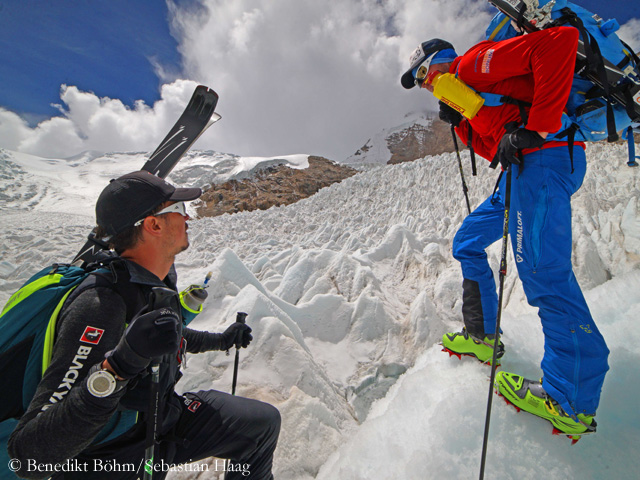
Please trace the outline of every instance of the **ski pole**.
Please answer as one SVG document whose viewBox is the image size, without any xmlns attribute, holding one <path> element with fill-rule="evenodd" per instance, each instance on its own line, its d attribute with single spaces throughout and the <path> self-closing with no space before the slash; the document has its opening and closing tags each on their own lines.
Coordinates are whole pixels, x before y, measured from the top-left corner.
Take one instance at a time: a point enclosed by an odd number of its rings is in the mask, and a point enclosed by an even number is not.
<svg viewBox="0 0 640 480">
<path fill-rule="evenodd" d="M 154 453 L 159 405 L 159 382 L 160 364 L 154 360 L 154 362 L 151 367 L 151 386 L 149 408 L 149 414 L 154 413 L 148 418 L 146 428 L 145 453 L 144 480 L 151 480 L 153 475 L 153 471 Z"/>
<path fill-rule="evenodd" d="M 153 359 L 151 367 L 151 385 L 146 430 L 145 447 L 144 480 L 151 480 L 153 475 L 154 467 L 154 453 L 156 438 L 158 427 L 160 397 L 159 391 L 160 364 L 159 359 Z M 172 304 L 171 300 L 177 293 L 169 288 L 159 287 L 154 287 L 150 296 L 149 307 L 149 311 L 164 307 L 171 308 Z"/>
<path fill-rule="evenodd" d="M 240 342 L 236 338 L 236 349 L 234 367 L 232 385 L 232 395 L 235 395 L 236 386 L 237 384 L 237 380 L 239 361 L 239 354 L 241 346 Z M 236 321 L 240 323 L 246 323 L 247 314 L 243 312 L 238 312 L 237 314 Z"/>
<path fill-rule="evenodd" d="M 471 213 L 470 204 L 468 194 L 468 190 L 465 179 L 462 164 L 460 153 L 455 131 L 455 127 L 451 124 L 451 131 L 454 144 L 457 155 L 457 158 L 461 177 L 463 190 L 468 210 L 468 213 Z"/>
<path fill-rule="evenodd" d="M 499 293 L 493 352 L 491 367 L 490 385 L 488 398 L 484 432 L 482 454 L 479 480 L 483 480 L 485 468 L 489 429 L 496 369 L 498 347 L 500 339 L 500 327 L 504 288 L 504 282 L 507 272 L 507 259 L 509 228 L 509 216 L 511 196 L 511 185 L 512 169 L 510 164 L 507 170 L 505 193 L 505 202 L 502 244 L 502 250 L 499 277 Z"/>
</svg>

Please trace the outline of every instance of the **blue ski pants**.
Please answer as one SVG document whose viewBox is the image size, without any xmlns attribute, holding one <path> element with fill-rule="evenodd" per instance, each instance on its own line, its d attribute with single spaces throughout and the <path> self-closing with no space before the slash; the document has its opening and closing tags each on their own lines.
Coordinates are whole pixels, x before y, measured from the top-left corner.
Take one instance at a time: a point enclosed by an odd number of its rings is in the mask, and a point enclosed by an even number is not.
<svg viewBox="0 0 640 480">
<path fill-rule="evenodd" d="M 581 186 L 586 170 L 586 160 L 584 150 L 578 147 L 574 149 L 574 170 L 573 174 L 567 146 L 544 149 L 525 155 L 522 167 L 513 165 L 509 222 L 509 232 L 517 269 L 529 304 L 538 308 L 545 340 L 542 368 L 544 389 L 568 413 L 595 414 L 608 365 L 607 360 L 609 351 L 603 338 L 596 326 L 573 272 L 571 261 L 572 240 L 570 198 Z M 488 246 L 501 239 L 503 234 L 504 208 L 502 194 L 505 190 L 506 174 L 502 178 L 497 192 L 486 200 L 464 220 L 454 239 L 453 256 L 461 263 L 463 278 L 463 315 L 466 328 L 472 335 L 495 334 L 498 299 L 493 273 L 489 265 L 485 251 Z"/>
</svg>

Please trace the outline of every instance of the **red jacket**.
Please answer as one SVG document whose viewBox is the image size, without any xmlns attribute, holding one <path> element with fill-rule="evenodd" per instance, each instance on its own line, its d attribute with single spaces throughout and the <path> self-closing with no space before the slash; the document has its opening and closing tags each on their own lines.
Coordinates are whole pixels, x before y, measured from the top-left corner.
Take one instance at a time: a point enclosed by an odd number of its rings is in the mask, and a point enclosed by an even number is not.
<svg viewBox="0 0 640 480">
<path fill-rule="evenodd" d="M 456 74 L 469 86 L 480 92 L 500 94 L 531 103 L 528 115 L 527 129 L 540 132 L 556 132 L 561 126 L 561 117 L 569 95 L 573 79 L 579 31 L 571 27 L 555 27 L 549 29 L 498 42 L 484 41 L 476 45 L 454 61 L 449 71 Z M 473 127 L 473 147 L 478 154 L 490 160 L 495 156 L 498 144 L 505 132 L 504 127 L 506 123 L 520 119 L 519 106 L 508 104 L 493 107 L 482 107 L 474 118 L 463 122 L 456 129 L 457 134 L 466 143 L 468 139 L 468 123 Z M 542 148 L 561 145 L 567 142 L 550 142 Z"/>
</svg>

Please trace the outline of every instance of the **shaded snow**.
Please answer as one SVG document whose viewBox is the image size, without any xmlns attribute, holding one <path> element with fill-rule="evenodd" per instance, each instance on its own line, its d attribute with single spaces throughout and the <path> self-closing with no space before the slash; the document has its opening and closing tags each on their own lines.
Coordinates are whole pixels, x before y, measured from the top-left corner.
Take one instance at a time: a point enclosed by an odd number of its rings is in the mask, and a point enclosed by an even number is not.
<svg viewBox="0 0 640 480">
<path fill-rule="evenodd" d="M 455 156 L 445 154 L 409 163 L 371 168 L 293 205 L 190 221 L 191 248 L 177 258 L 181 286 L 202 281 L 208 271 L 213 271 L 206 308 L 192 327 L 219 331 L 232 322 L 237 311 L 246 311 L 256 340 L 241 353 L 238 393 L 273 403 L 282 411 L 283 429 L 274 464 L 278 479 L 469 479 L 478 475 L 490 369 L 469 359 L 460 361 L 441 352 L 437 343 L 444 332 L 460 328 L 461 278 L 458 266 L 450 255 L 452 237 L 466 214 Z M 598 433 L 572 447 L 565 437 L 552 437 L 549 423 L 514 411 L 496 398 L 494 402 L 486 478 L 586 478 L 636 478 L 634 456 L 640 432 L 637 365 L 640 360 L 640 340 L 636 321 L 640 313 L 639 169 L 627 168 L 625 146 L 595 145 L 588 148 L 589 169 L 583 188 L 574 198 L 574 266 L 592 311 L 611 350 L 611 370 L 606 379 L 598 419 Z M 72 258 L 92 224 L 93 203 L 108 179 L 142 166 L 143 154 L 86 155 L 72 160 L 46 160 L 0 150 L 0 208 L 3 227 L 0 239 L 0 304 L 44 263 Z M 511 258 L 503 324 L 507 349 L 502 368 L 537 379 L 544 340 L 535 310 L 527 305 Z M 192 356 L 179 387 L 184 391 L 205 388 L 230 391 L 233 356 L 213 352 Z M 193 151 L 170 177 L 175 183 L 190 185 L 215 182 L 214 169 L 226 176 L 239 166 L 236 156 Z M 463 154 L 472 205 L 478 205 L 492 190 L 496 173 L 480 164 L 478 178 L 470 177 L 467 153 Z M 491 265 L 498 265 L 499 244 L 489 250 Z M 172 478 L 190 478 L 185 472 Z"/>
</svg>

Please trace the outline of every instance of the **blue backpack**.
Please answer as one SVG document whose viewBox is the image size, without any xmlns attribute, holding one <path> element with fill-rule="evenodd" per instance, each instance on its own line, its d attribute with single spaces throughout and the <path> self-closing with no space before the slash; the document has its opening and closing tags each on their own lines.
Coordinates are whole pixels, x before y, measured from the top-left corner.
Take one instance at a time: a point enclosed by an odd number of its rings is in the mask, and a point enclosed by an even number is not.
<svg viewBox="0 0 640 480">
<path fill-rule="evenodd" d="M 621 40 L 616 33 L 620 27 L 615 19 L 604 21 L 597 15 L 577 5 L 564 0 L 555 0 L 551 7 L 550 17 L 553 21 L 543 28 L 560 25 L 569 25 L 579 29 L 581 39 L 585 47 L 585 54 L 578 56 L 575 76 L 563 120 L 562 128 L 547 138 L 560 140 L 566 138 L 570 145 L 575 141 L 592 142 L 606 139 L 611 142 L 618 139 L 618 132 L 622 131 L 622 136 L 629 141 L 630 158 L 629 165 L 636 166 L 633 138 L 633 124 L 639 121 L 636 104 L 640 104 L 640 94 L 625 101 L 626 106 L 616 101 L 613 96 L 618 86 L 602 80 L 606 88 L 600 88 L 584 76 L 585 72 L 603 72 L 601 78 L 605 79 L 604 61 L 611 62 L 626 74 L 637 85 L 640 81 L 640 60 L 631 48 Z M 500 11 L 493 19 L 486 31 L 487 40 L 499 41 L 520 35 L 513 26 L 510 17 Z M 540 0 L 540 8 L 550 3 L 550 0 Z"/>
<path fill-rule="evenodd" d="M 62 264 L 55 264 L 42 270 L 33 276 L 17 291 L 11 296 L 0 314 L 0 376 L 4 385 L 0 392 L 0 421 L 12 418 L 19 418 L 27 408 L 46 369 L 50 365 L 58 317 L 63 305 L 71 293 L 91 274 L 98 275 L 104 278 L 103 284 L 117 290 L 127 302 L 127 294 L 122 284 L 128 285 L 128 281 L 114 282 L 106 278 L 109 270 L 106 266 L 95 264 L 86 268 Z M 100 332 L 85 332 L 89 336 Z"/>
<path fill-rule="evenodd" d="M 122 296 L 127 306 L 127 321 L 135 314 L 129 306 L 135 304 L 133 300 L 134 293 L 125 270 L 118 268 L 115 280 L 110 271 L 115 272 L 117 257 L 112 257 L 99 264 L 92 264 L 84 268 L 65 264 L 54 264 L 43 269 L 32 277 L 17 291 L 10 298 L 0 314 L 0 376 L 3 386 L 0 390 L 0 459 L 5 466 L 9 460 L 6 448 L 8 438 L 29 405 L 38 385 L 51 361 L 59 314 L 65 302 L 74 291 L 81 293 L 77 288 L 92 274 L 100 285 L 112 288 Z M 122 415 L 113 418 L 104 430 L 110 438 L 122 432 L 133 421 L 128 417 L 121 422 Z M 88 342 L 98 339 L 99 331 L 90 331 L 90 326 L 84 334 Z M 4 469 L 0 469 L 0 479 L 18 478 Z M 123 423 L 124 427 L 119 427 L 118 423 Z"/>
</svg>

